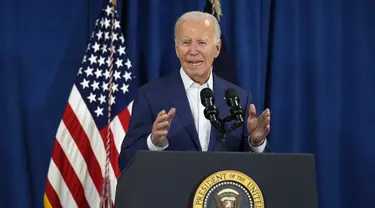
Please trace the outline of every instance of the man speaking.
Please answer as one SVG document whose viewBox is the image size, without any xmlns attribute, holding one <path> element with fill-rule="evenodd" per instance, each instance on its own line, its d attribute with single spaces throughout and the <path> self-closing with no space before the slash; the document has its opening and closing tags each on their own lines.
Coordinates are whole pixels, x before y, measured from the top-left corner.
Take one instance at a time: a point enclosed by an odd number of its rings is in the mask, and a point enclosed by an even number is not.
<svg viewBox="0 0 375 208">
<path fill-rule="evenodd" d="M 177 151 L 231 151 L 264 152 L 268 150 L 266 138 L 270 130 L 270 113 L 269 108 L 262 112 L 260 116 L 256 118 L 256 110 L 251 100 L 250 94 L 243 89 L 213 74 L 213 61 L 219 55 L 221 46 L 221 31 L 220 26 L 215 17 L 210 14 L 201 12 L 188 12 L 181 16 L 175 24 L 175 50 L 181 64 L 181 68 L 170 74 L 140 88 L 133 105 L 132 114 L 127 134 L 122 144 L 119 159 L 119 166 L 122 171 L 134 155 L 137 150 L 164 151 L 170 150 Z M 228 114 L 232 114 L 231 121 L 224 122 Z M 227 135 L 225 130 L 229 129 L 234 126 L 234 130 Z"/>
</svg>

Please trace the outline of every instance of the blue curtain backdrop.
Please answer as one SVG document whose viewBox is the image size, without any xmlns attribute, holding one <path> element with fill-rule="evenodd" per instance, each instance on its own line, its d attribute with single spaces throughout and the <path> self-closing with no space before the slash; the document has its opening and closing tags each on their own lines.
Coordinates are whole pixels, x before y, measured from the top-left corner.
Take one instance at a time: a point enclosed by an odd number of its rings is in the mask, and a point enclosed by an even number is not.
<svg viewBox="0 0 375 208">
<path fill-rule="evenodd" d="M 270 142 L 275 152 L 302 152 L 313 153 L 316 157 L 320 207 L 332 208 L 373 207 L 375 203 L 374 191 L 375 179 L 375 156 L 373 152 L 375 141 L 373 134 L 375 111 L 375 64 L 375 0 L 318 0 L 312 1 L 290 0 L 222 0 L 223 14 L 221 24 L 228 48 L 234 59 L 238 84 L 252 92 L 258 111 L 270 107 L 272 116 Z M 1 131 L 0 150 L 0 207 L 42 207 L 44 188 L 55 134 L 97 14 L 103 1 L 66 0 L 14 1 L 0 1 L 0 98 Z M 126 9 L 122 11 L 125 15 L 128 46 L 128 52 L 142 84 L 155 79 L 179 67 L 173 44 L 173 28 L 175 20 L 184 12 L 191 10 L 203 10 L 206 0 L 128 0 Z"/>
</svg>

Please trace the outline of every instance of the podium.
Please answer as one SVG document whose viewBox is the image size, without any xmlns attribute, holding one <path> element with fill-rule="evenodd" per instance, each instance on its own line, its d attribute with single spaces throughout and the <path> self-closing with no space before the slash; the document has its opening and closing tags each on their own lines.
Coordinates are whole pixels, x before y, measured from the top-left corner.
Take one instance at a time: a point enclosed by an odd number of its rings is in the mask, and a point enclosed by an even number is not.
<svg viewBox="0 0 375 208">
<path fill-rule="evenodd" d="M 115 208 L 195 208 L 199 207 L 216 208 L 225 208 L 229 207 L 238 208 L 317 208 L 318 202 L 314 155 L 308 154 L 247 153 L 229 152 L 181 152 L 167 151 L 162 152 L 138 151 L 133 160 L 123 172 L 119 178 L 116 191 Z"/>
</svg>

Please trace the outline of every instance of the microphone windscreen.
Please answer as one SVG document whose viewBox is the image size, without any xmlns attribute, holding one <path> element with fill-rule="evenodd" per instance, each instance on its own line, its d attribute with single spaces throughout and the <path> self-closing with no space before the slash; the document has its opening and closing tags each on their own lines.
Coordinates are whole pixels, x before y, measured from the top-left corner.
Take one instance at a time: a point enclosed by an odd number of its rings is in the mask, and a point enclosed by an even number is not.
<svg viewBox="0 0 375 208">
<path fill-rule="evenodd" d="M 209 88 L 204 88 L 202 91 L 201 89 L 200 96 L 202 104 L 206 107 L 206 102 L 204 101 L 208 98 L 211 98 L 213 103 L 214 101 L 214 95 L 213 91 Z"/>
<path fill-rule="evenodd" d="M 228 98 L 238 97 L 237 92 L 234 90 L 236 89 L 230 88 L 226 90 L 225 93 L 225 97 Z"/>
<path fill-rule="evenodd" d="M 214 97 L 213 91 L 209 88 L 203 88 L 205 89 L 201 90 L 200 95 L 200 97 L 204 99 L 204 98 L 213 97 Z"/>
</svg>

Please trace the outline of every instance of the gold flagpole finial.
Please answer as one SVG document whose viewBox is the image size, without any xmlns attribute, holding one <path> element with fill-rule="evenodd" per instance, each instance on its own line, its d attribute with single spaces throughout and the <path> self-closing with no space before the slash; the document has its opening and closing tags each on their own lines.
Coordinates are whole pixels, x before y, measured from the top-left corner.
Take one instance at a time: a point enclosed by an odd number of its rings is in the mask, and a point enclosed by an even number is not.
<svg viewBox="0 0 375 208">
<path fill-rule="evenodd" d="M 220 20 L 220 16 L 222 16 L 222 13 L 220 0 L 210 0 L 211 3 L 213 8 L 212 7 L 213 14 L 214 16 L 216 12 L 217 14 L 217 18 L 219 22 Z"/>
</svg>

